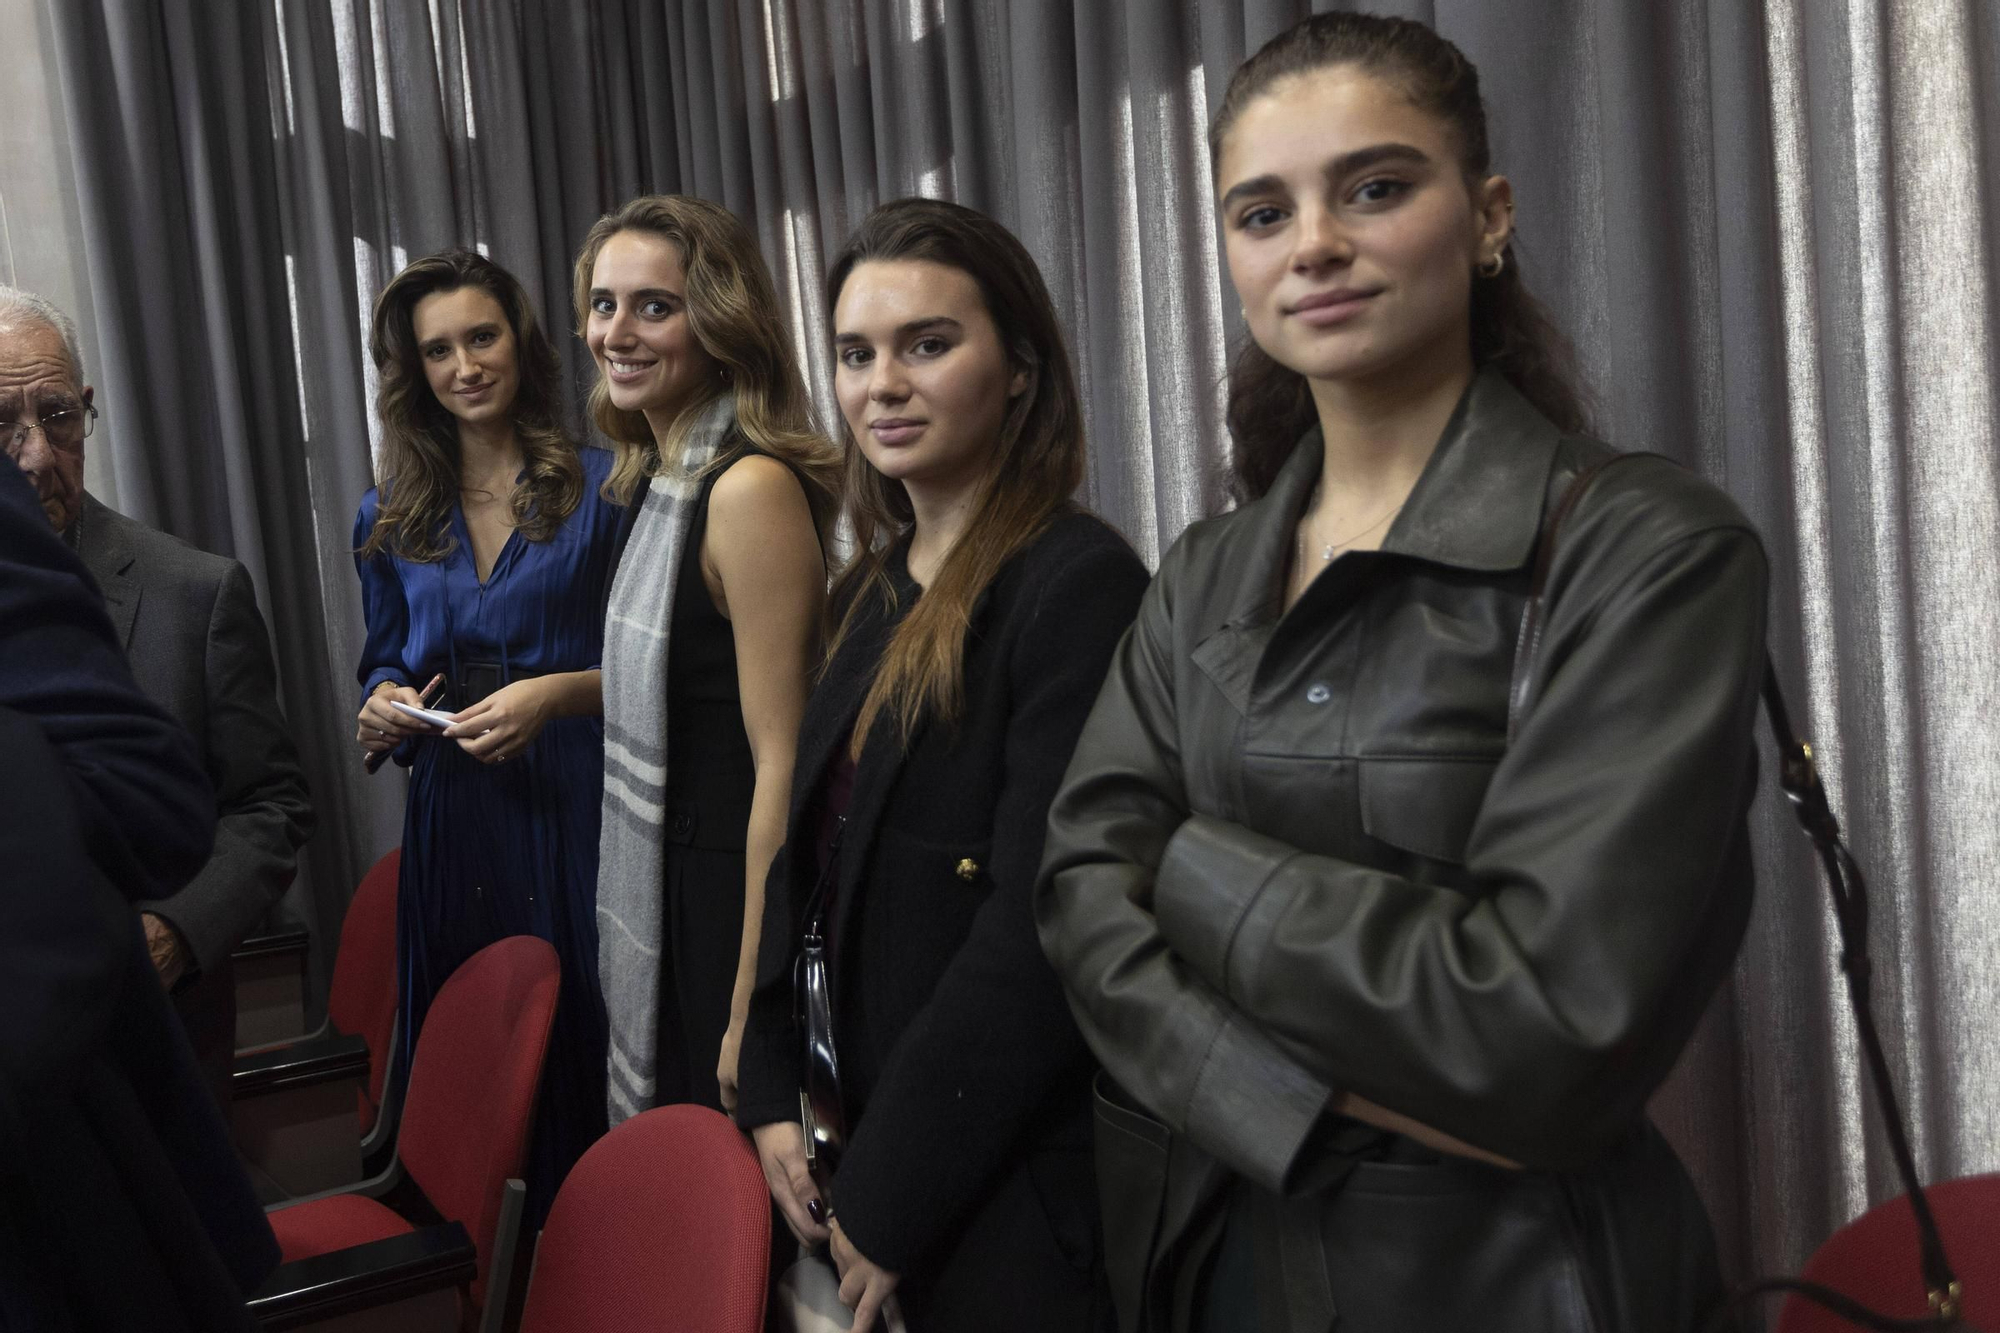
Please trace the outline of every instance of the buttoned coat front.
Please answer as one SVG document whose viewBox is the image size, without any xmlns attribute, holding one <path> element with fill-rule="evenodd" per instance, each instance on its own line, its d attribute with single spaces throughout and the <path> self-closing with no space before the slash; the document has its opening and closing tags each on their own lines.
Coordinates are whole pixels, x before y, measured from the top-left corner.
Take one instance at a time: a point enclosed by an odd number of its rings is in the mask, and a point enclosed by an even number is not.
<svg viewBox="0 0 2000 1333">
<path fill-rule="evenodd" d="M 1508 741 L 1508 692 L 1543 512 L 1579 469 L 1610 451 L 1556 430 L 1498 375 L 1477 376 L 1379 551 L 1342 555 L 1285 611 L 1281 601 L 1296 521 L 1322 467 L 1318 432 L 1307 437 L 1262 499 L 1190 529 L 1167 557 L 1092 713 L 1055 806 L 1037 903 L 1041 934 L 1090 1046 L 1142 1115 L 1162 1123 L 1163 1194 L 1142 1197 L 1139 1216 L 1104 1219 L 1124 1326 L 1167 1327 L 1176 1246 L 1235 1184 L 1278 1198 L 1323 1177 L 1334 1094 L 1349 1092 L 1531 1168 L 1517 1174 L 1455 1158 L 1437 1163 L 1436 1189 L 1545 1190 L 1575 1231 L 1576 1300 L 1595 1312 L 1574 1327 L 1673 1327 L 1674 1278 L 1654 1289 L 1635 1248 L 1702 1271 L 1713 1262 L 1661 1238 L 1707 1236 L 1678 1165 L 1643 1125 L 1644 1102 L 1670 1068 L 1741 940 L 1752 886 L 1746 831 L 1757 685 L 1763 660 L 1766 564 L 1756 533 L 1726 496 L 1662 458 L 1608 470 L 1568 520 L 1549 578 L 1529 705 Z M 1414 1327 L 1483 1327 L 1478 1276 L 1396 1265 L 1396 1247 L 1426 1243 L 1373 1224 L 1349 1242 L 1329 1211 L 1307 1275 L 1289 1254 L 1282 1306 L 1320 1309 L 1384 1299 Z M 1335 1193 L 1357 1208 L 1392 1168 L 1362 1167 Z M 1663 1229 L 1641 1238 L 1624 1212 L 1638 1191 Z M 1122 1183 L 1099 1135 L 1109 1201 Z"/>
<path fill-rule="evenodd" d="M 976 602 L 966 631 L 962 707 L 955 723 L 925 718 L 905 745 L 888 710 L 878 717 L 856 765 L 834 889 L 833 1023 L 850 1138 L 832 1184 L 834 1209 L 857 1250 L 903 1278 L 897 1293 L 913 1330 L 1088 1329 L 1097 1295 L 1097 1212 L 1090 1167 L 1089 1056 L 1038 944 L 1031 899 L 1050 802 L 1116 643 L 1127 628 L 1147 581 L 1145 567 L 1119 534 L 1091 513 L 1064 511 L 1005 564 Z M 756 986 L 740 1057 L 738 1121 L 746 1128 L 798 1116 L 803 1044 L 794 1022 L 794 964 L 818 867 L 819 795 L 832 756 L 847 743 L 895 628 L 920 594 L 899 552 L 889 560 L 894 607 L 873 588 L 810 697 L 800 735 L 788 834 L 768 878 Z"/>
</svg>

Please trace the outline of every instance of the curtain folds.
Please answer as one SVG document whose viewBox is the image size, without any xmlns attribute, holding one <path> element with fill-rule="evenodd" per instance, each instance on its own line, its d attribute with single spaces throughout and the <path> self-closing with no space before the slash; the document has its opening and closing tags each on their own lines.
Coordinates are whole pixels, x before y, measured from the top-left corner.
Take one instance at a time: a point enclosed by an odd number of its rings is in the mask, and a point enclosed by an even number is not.
<svg viewBox="0 0 2000 1333">
<path fill-rule="evenodd" d="M 350 742 L 360 621 L 348 544 L 355 502 L 371 480 L 372 382 L 364 329 L 371 298 L 407 259 L 453 244 L 479 245 L 523 278 L 554 330 L 570 328 L 570 261 L 594 218 L 641 190 L 694 192 L 724 203 L 756 226 L 820 408 L 832 421 L 824 265 L 869 206 L 904 193 L 944 194 L 1012 225 L 1042 263 L 1079 363 L 1093 448 L 1086 497 L 1154 560 L 1188 522 L 1223 504 L 1223 374 L 1243 335 L 1214 223 L 1205 126 L 1236 63 L 1309 8 L 1296 0 L 252 0 L 45 1 L 61 64 L 102 364 L 94 368 L 120 500 L 136 515 L 249 564 L 272 620 L 286 696 L 324 818 L 293 906 L 330 942 L 351 884 L 401 827 L 399 778 L 363 779 Z M 1526 276 L 1575 339 L 1609 440 L 1677 457 L 1732 490 L 1763 528 L 1774 564 L 1773 642 L 1874 888 L 1877 1010 L 1928 1174 L 2000 1170 L 2000 821 L 1999 465 L 1994 452 L 1995 256 L 2000 253 L 2000 14 L 1974 0 L 1407 0 L 1376 6 L 1434 23 L 1481 67 L 1497 167 L 1515 181 Z M 1757 809 L 1761 895 L 1739 969 L 1656 1108 L 1709 1199 L 1733 1270 L 1796 1268 L 1814 1243 L 1895 1184 L 1866 1100 L 1832 957 L 1832 926 L 1804 849 L 1768 782 Z M 564 338 L 575 421 L 591 371 L 580 341 Z"/>
</svg>

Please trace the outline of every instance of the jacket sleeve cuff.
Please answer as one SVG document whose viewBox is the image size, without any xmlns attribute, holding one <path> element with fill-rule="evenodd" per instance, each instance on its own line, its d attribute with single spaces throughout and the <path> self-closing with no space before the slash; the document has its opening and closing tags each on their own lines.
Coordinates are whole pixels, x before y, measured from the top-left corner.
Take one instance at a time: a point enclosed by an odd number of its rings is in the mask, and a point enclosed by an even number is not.
<svg viewBox="0 0 2000 1333">
<path fill-rule="evenodd" d="M 1159 928 L 1179 957 L 1226 996 L 1236 994 L 1239 978 L 1233 974 L 1245 957 L 1246 935 L 1261 935 L 1265 930 L 1244 928 L 1257 911 L 1265 889 L 1284 864 L 1298 854 L 1291 846 L 1224 820 L 1198 814 L 1185 819 L 1168 843 L 1156 878 L 1154 907 Z"/>
<path fill-rule="evenodd" d="M 787 1022 L 774 1023 L 753 998 L 753 1009 L 742 1038 L 738 1058 L 738 1105 L 733 1117 L 739 1127 L 747 1132 L 765 1124 L 800 1119 L 798 1046 Z"/>
<path fill-rule="evenodd" d="M 198 947 L 182 916 L 175 908 L 175 897 L 148 903 L 141 908 L 142 915 L 152 915 L 161 921 L 174 937 L 183 960 L 182 971 L 169 992 L 178 995 L 191 987 L 202 976 L 204 951 Z"/>
<path fill-rule="evenodd" d="M 391 681 L 401 685 L 407 685 L 403 672 L 392 667 L 380 667 L 370 673 L 363 683 L 361 696 L 364 704 L 382 682 Z"/>
<path fill-rule="evenodd" d="M 1303 1146 L 1331 1098 L 1330 1088 L 1298 1065 L 1269 1038 L 1234 1015 L 1218 1029 L 1199 1074 L 1186 1112 L 1186 1132 L 1196 1143 L 1257 1186 L 1275 1193 L 1282 1193 Z"/>
<path fill-rule="evenodd" d="M 748 1132 L 768 1124 L 800 1120 L 800 1105 L 795 1094 L 789 1101 L 779 1098 L 750 1102 L 741 1100 L 732 1116 L 739 1129 Z"/>
</svg>

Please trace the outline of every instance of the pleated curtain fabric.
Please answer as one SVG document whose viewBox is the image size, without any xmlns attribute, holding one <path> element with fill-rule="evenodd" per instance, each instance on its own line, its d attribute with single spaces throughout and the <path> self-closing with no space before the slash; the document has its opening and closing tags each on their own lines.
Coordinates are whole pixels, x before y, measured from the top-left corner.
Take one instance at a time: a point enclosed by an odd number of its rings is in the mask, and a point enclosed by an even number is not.
<svg viewBox="0 0 2000 1333">
<path fill-rule="evenodd" d="M 524 279 L 554 330 L 570 328 L 569 263 L 592 219 L 642 190 L 701 193 L 752 221 L 772 265 L 817 402 L 833 421 L 822 270 L 850 227 L 876 202 L 912 192 L 949 196 L 996 214 L 1041 261 L 1079 361 L 1093 449 L 1085 496 L 1153 560 L 1189 521 L 1224 504 L 1223 375 L 1244 333 L 1221 260 L 1204 128 L 1234 66 L 1308 7 L 1278 0 L 594 0 L 45 0 L 70 128 L 101 365 L 94 369 L 120 503 L 138 516 L 249 563 L 274 624 L 286 697 L 323 813 L 298 903 L 326 941 L 364 864 L 400 827 L 396 778 L 363 779 L 350 741 L 360 616 L 346 538 L 371 466 L 373 382 L 363 340 L 371 298 L 405 260 L 452 244 L 478 245 Z M 1877 1004 L 1923 1166 L 1933 1177 L 2000 1168 L 2000 452 L 1993 447 L 2000 128 L 2000 8 L 1976 0 L 1408 0 L 1376 7 L 1434 23 L 1481 67 L 1497 166 L 1515 181 L 1524 269 L 1576 341 L 1609 440 L 1675 456 L 1731 489 L 1764 529 L 1774 564 L 1773 641 L 1876 893 Z M 1734 1271 L 1797 1267 L 1813 1244 L 1894 1184 L 1865 1097 L 1833 966 L 1831 925 L 1802 846 L 1767 781 L 1758 812 L 1760 897 L 1738 971 L 1655 1110 L 1703 1186 Z M 576 424 L 589 358 L 565 338 Z"/>
</svg>

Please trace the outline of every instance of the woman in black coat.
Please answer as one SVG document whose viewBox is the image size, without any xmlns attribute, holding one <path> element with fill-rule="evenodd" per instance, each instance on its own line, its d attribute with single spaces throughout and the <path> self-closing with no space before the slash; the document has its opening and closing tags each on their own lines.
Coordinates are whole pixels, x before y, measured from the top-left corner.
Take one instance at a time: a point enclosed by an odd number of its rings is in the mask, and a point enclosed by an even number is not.
<svg viewBox="0 0 2000 1333">
<path fill-rule="evenodd" d="M 851 437 L 846 486 L 858 552 L 834 587 L 836 635 L 802 727 L 788 835 L 768 882 L 757 988 L 741 1056 L 739 1121 L 753 1132 L 777 1204 L 804 1243 L 828 1242 L 859 1332 L 893 1289 L 912 1329 L 1089 1328 L 1098 1251 L 1087 1104 L 1091 1061 L 1037 942 L 1029 897 L 1042 849 L 1048 807 L 1118 639 L 1132 619 L 1148 575 L 1122 537 L 1068 500 L 1083 474 L 1081 421 L 1073 374 L 1050 301 L 1031 257 L 1006 230 L 974 211 L 935 201 L 901 200 L 873 212 L 830 270 L 841 408 Z M 794 970 L 822 879 L 841 1116 L 846 1133 L 836 1168 L 824 1152 L 809 1171 L 801 1122 L 802 1036 L 794 1017 Z"/>
</svg>

